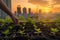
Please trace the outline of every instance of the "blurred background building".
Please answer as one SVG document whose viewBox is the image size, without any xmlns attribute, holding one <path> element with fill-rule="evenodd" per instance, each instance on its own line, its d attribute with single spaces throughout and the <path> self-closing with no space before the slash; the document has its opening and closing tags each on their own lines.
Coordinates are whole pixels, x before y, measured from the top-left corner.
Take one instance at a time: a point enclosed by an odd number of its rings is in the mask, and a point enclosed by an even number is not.
<svg viewBox="0 0 60 40">
<path fill-rule="evenodd" d="M 28 18 L 27 9 L 25 6 L 22 10 L 23 10 L 23 16 L 26 20 Z"/>
<path fill-rule="evenodd" d="M 18 15 L 16 16 L 20 16 L 21 14 L 21 8 L 19 4 L 17 7 L 17 11 Z"/>
<path fill-rule="evenodd" d="M 0 10 L 0 18 L 6 18 L 6 16 L 8 16 L 4 11 Z M 9 8 L 11 11 L 11 0 L 3 0 Z"/>
</svg>

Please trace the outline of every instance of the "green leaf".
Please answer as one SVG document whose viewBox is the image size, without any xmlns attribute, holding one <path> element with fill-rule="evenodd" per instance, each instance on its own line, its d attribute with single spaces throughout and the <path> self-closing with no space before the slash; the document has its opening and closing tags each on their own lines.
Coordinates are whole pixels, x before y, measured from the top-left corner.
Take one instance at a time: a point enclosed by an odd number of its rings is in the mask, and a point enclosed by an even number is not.
<svg viewBox="0 0 60 40">
<path fill-rule="evenodd" d="M 59 31 L 57 28 L 51 28 L 51 31 L 55 33 Z"/>
<path fill-rule="evenodd" d="M 4 31 L 3 34 L 8 35 L 9 33 L 9 29 L 8 29 Z"/>
</svg>

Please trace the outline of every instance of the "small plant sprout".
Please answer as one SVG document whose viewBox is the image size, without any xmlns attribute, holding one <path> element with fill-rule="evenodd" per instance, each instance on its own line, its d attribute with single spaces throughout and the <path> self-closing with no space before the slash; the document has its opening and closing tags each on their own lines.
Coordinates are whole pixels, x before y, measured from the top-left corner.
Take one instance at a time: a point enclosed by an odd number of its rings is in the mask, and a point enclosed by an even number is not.
<svg viewBox="0 0 60 40">
<path fill-rule="evenodd" d="M 52 33 L 55 33 L 59 31 L 57 28 L 51 28 Z"/>
</svg>

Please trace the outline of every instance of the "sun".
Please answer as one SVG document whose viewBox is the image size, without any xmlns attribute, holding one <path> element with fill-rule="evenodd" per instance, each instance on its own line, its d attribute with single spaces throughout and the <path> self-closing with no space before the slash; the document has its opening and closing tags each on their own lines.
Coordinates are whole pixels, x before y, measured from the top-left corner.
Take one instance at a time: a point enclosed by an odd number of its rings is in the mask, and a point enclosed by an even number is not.
<svg viewBox="0 0 60 40">
<path fill-rule="evenodd" d="M 49 13 L 51 10 L 51 8 L 45 7 L 43 7 L 42 10 L 43 13 Z"/>
<path fill-rule="evenodd" d="M 45 12 L 48 13 L 51 11 L 47 9 L 46 10 L 45 8 Z"/>
</svg>

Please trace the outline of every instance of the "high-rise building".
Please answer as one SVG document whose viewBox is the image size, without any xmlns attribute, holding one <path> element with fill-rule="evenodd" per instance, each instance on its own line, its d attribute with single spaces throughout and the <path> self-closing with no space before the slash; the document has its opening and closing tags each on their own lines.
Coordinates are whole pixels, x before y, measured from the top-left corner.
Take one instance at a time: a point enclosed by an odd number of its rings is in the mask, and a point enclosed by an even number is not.
<svg viewBox="0 0 60 40">
<path fill-rule="evenodd" d="M 4 11 L 0 10 L 0 18 L 6 18 L 7 15 Z M 11 0 L 2 0 L 5 2 L 9 9 L 11 9 Z"/>
<path fill-rule="evenodd" d="M 27 10 L 28 9 L 24 7 L 23 10 L 23 16 L 26 20 L 28 17 Z"/>
<path fill-rule="evenodd" d="M 17 12 L 19 16 L 21 13 L 21 8 L 19 4 L 17 7 Z"/>
<path fill-rule="evenodd" d="M 28 13 L 31 14 L 31 8 L 28 8 Z"/>
<path fill-rule="evenodd" d="M 27 14 L 27 10 L 24 6 L 23 10 L 23 14 Z"/>
<path fill-rule="evenodd" d="M 39 9 L 39 13 L 40 15 L 42 11 L 40 10 L 42 9 Z"/>
<path fill-rule="evenodd" d="M 40 8 L 39 11 L 38 17 L 40 18 L 37 19 L 41 20 L 43 17 L 42 10 Z"/>
</svg>

